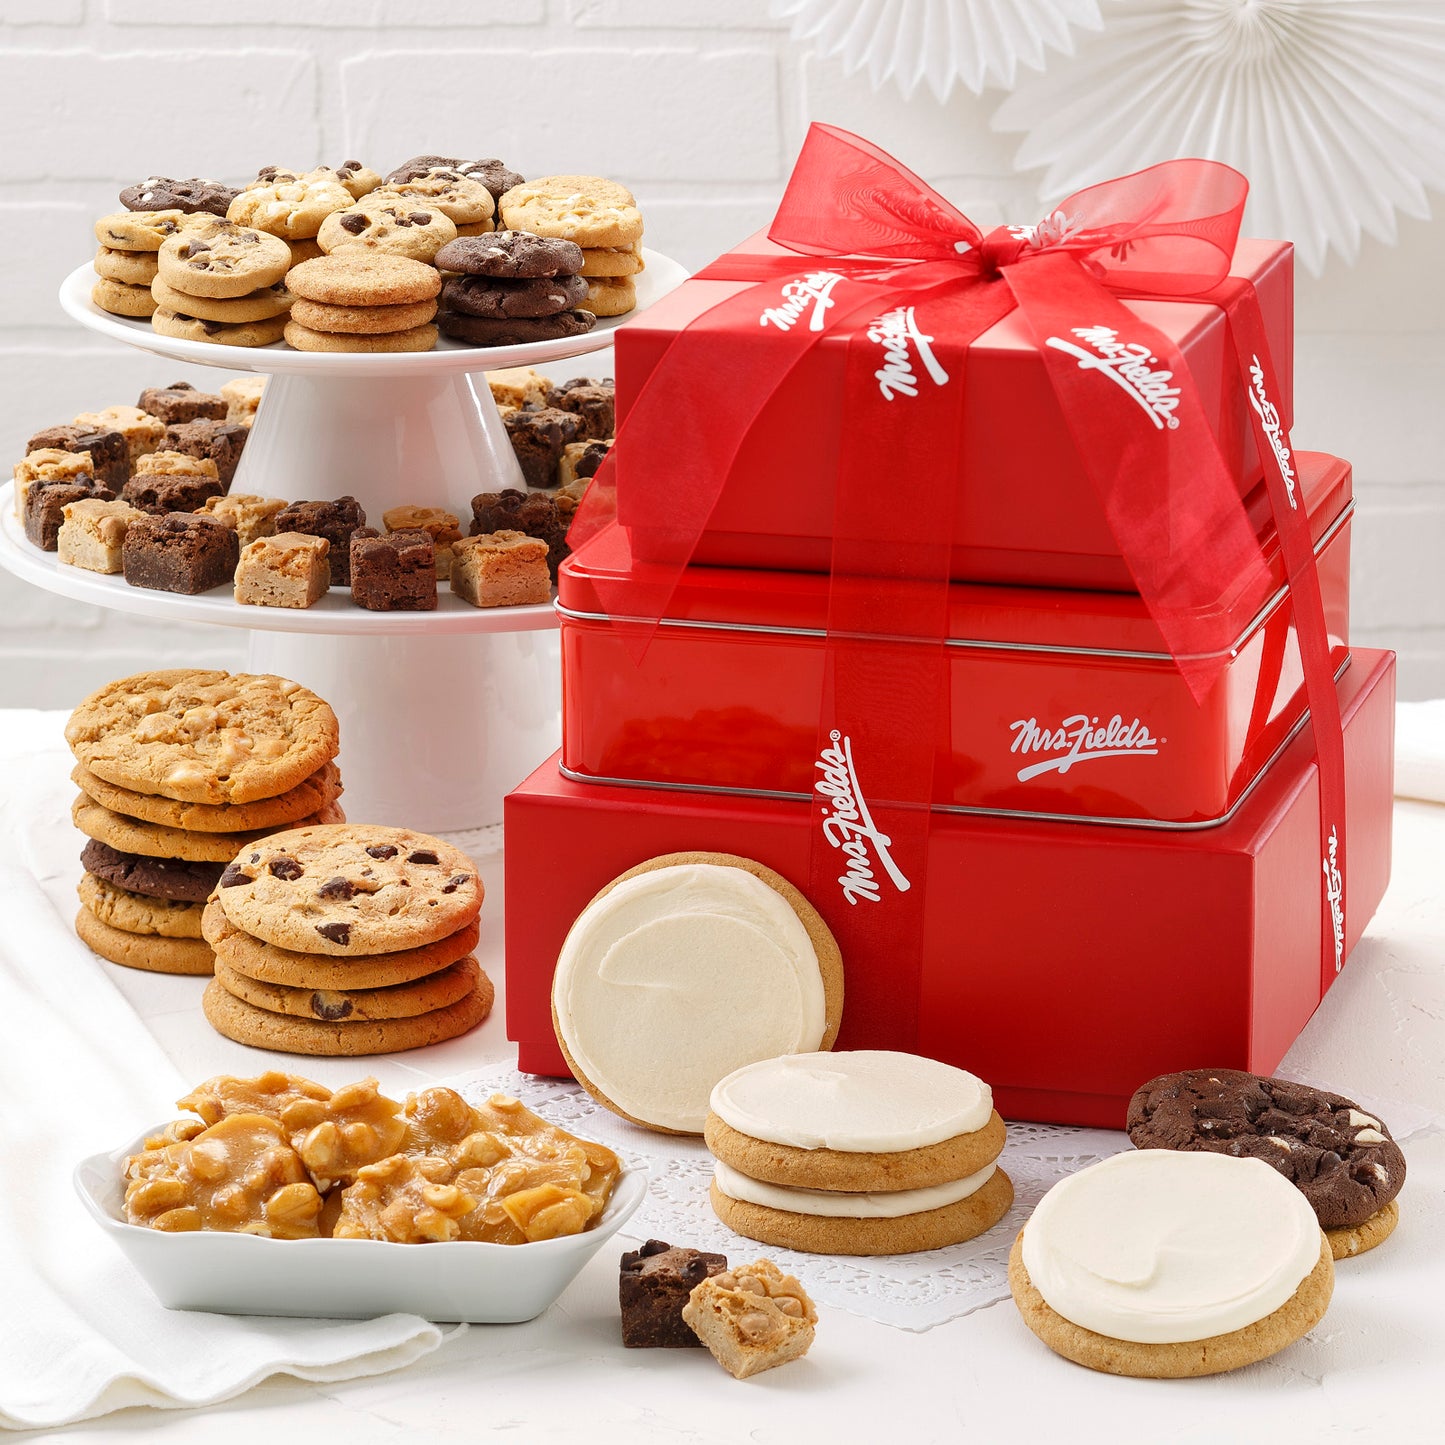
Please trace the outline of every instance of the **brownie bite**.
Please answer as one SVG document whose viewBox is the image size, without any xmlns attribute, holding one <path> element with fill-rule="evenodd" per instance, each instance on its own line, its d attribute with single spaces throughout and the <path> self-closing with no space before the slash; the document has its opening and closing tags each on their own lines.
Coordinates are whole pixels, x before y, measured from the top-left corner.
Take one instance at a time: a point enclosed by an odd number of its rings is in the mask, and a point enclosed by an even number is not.
<svg viewBox="0 0 1445 1445">
<path fill-rule="evenodd" d="M 701 1341 L 681 1316 L 692 1290 L 702 1281 L 727 1270 L 726 1256 L 673 1245 L 655 1239 L 647 1241 L 640 1249 L 622 1254 L 619 1275 L 619 1302 L 621 1313 L 623 1345 L 632 1348 L 701 1346 Z"/>
<path fill-rule="evenodd" d="M 231 581 L 239 559 L 239 544 L 236 532 L 210 516 L 180 513 L 147 515 L 128 526 L 121 553 L 124 579 L 131 586 L 194 595 Z"/>
<path fill-rule="evenodd" d="M 615 389 L 610 381 L 596 382 L 581 377 L 551 389 L 547 398 L 549 407 L 566 411 L 575 415 L 580 422 L 579 440 L 606 440 L 615 436 Z"/>
<path fill-rule="evenodd" d="M 250 433 L 248 426 L 211 419 L 195 419 L 169 425 L 163 443 L 164 449 L 201 459 L 208 459 L 215 463 L 221 481 L 228 490 Z"/>
<path fill-rule="evenodd" d="M 137 403 L 139 409 L 170 425 L 203 419 L 225 421 L 228 413 L 228 400 L 220 395 L 200 392 L 188 382 L 180 381 L 163 388 L 148 388 L 141 393 Z"/>
<path fill-rule="evenodd" d="M 326 538 L 302 533 L 280 533 L 257 538 L 242 549 L 234 577 L 234 596 L 237 604 L 293 608 L 309 608 L 325 594 L 329 587 L 328 546 Z"/>
<path fill-rule="evenodd" d="M 114 430 L 93 430 L 71 425 L 59 425 L 42 430 L 31 437 L 27 448 L 28 452 L 50 449 L 89 454 L 92 459 L 94 473 L 101 482 L 118 492 L 130 475 L 130 448 L 124 435 Z"/>
<path fill-rule="evenodd" d="M 223 495 L 224 487 L 218 478 L 200 473 L 192 474 L 138 473 L 122 489 L 122 499 L 139 510 L 154 514 L 177 512 L 187 513 L 201 510 L 209 499 Z"/>
<path fill-rule="evenodd" d="M 350 541 L 350 566 L 352 598 L 355 603 L 370 610 L 434 610 L 437 605 L 437 593 L 434 544 L 428 532 L 418 529 L 380 533 L 371 528 L 363 527 L 353 532 Z"/>
<path fill-rule="evenodd" d="M 596 475 L 611 445 L 611 438 L 602 440 L 591 440 L 569 443 L 564 449 L 559 468 L 560 485 L 565 487 L 581 479 L 589 479 Z"/>
<path fill-rule="evenodd" d="M 130 524 L 145 515 L 122 501 L 88 497 L 64 505 L 62 524 L 58 533 L 58 558 L 64 564 L 103 574 L 119 574 L 122 570 L 122 553 L 124 538 Z"/>
<path fill-rule="evenodd" d="M 534 409 L 526 408 L 509 413 L 504 419 L 504 424 L 525 480 L 529 486 L 550 488 L 558 484 L 558 466 L 565 446 L 578 438 L 581 422 L 572 413 L 548 407 Z"/>
<path fill-rule="evenodd" d="M 276 532 L 296 532 L 325 537 L 331 545 L 328 557 L 330 585 L 350 587 L 351 583 L 350 558 L 350 545 L 352 534 L 367 523 L 365 513 L 353 496 L 345 495 L 332 500 L 299 501 L 292 503 L 276 514 L 274 524 Z"/>
<path fill-rule="evenodd" d="M 44 551 L 57 551 L 58 535 L 64 520 L 64 509 L 68 504 L 87 499 L 110 501 L 115 499 L 115 493 L 95 480 L 38 480 L 30 484 L 26 494 L 24 517 L 24 527 L 27 539 Z"/>
<path fill-rule="evenodd" d="M 548 566 L 551 579 L 555 583 L 558 569 L 570 551 L 566 541 L 567 523 L 552 497 L 526 493 L 516 489 L 506 489 L 498 493 L 482 493 L 472 498 L 473 517 L 470 534 L 474 536 L 502 531 L 517 531 L 546 542 L 548 547 Z"/>
<path fill-rule="evenodd" d="M 504 531 L 466 537 L 455 544 L 450 583 L 453 594 L 475 607 L 499 607 L 548 603 L 551 597 L 551 580 L 548 568 L 548 548 L 545 542 L 517 531 Z"/>
</svg>

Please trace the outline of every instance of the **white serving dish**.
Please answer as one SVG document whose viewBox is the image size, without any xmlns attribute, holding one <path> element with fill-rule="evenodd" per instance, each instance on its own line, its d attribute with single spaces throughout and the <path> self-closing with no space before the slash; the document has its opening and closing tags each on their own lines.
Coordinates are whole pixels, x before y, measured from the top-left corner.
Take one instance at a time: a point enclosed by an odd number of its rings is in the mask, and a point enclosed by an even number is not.
<svg viewBox="0 0 1445 1445">
<path fill-rule="evenodd" d="M 617 1233 L 647 1195 L 647 1169 L 626 1163 L 602 1217 L 594 1228 L 578 1235 L 513 1246 L 471 1242 L 404 1244 L 368 1240 L 324 1239 L 282 1240 L 212 1231 L 168 1233 L 126 1223 L 123 1212 L 123 1161 L 163 1126 L 156 1126 L 122 1148 L 86 1158 L 75 1168 L 74 1184 L 86 1208 L 136 1268 L 165 1307 L 231 1314 L 356 1318 L 406 1313 L 444 1322 L 511 1323 L 533 1319 L 554 1302 L 592 1256 Z"/>
</svg>

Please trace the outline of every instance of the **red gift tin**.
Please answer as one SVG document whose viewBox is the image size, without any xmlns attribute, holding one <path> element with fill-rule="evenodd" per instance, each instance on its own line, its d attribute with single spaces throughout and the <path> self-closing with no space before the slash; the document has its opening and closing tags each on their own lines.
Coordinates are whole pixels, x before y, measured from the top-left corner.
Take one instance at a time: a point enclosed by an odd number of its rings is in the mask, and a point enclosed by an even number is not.
<svg viewBox="0 0 1445 1445">
<path fill-rule="evenodd" d="M 937 470 L 927 476 L 880 480 L 882 503 L 946 486 L 957 490 L 951 575 L 959 580 L 1131 591 L 1134 586 L 1025 322 L 1014 312 L 984 332 L 968 350 L 964 363 L 965 409 L 962 454 L 940 456 Z M 785 379 L 748 436 L 691 560 L 697 564 L 829 571 L 840 445 L 846 446 L 849 420 L 840 414 L 847 335 L 828 335 Z M 1203 302 L 1127 300 L 1127 309 L 1171 338 L 1182 352 L 1228 470 L 1245 495 L 1262 475 L 1243 388 L 1221 308 Z M 619 329 L 615 340 L 618 419 L 624 425 L 630 407 L 676 335 L 709 309 L 746 289 L 745 282 L 694 278 Z M 1286 427 L 1293 418 L 1293 247 L 1284 242 L 1244 239 L 1237 246 L 1230 274 L 1253 281 L 1281 391 L 1279 405 Z M 657 518 L 635 501 L 634 483 L 652 463 L 646 436 L 635 436 L 617 450 L 617 506 L 639 559 L 656 558 Z M 717 386 L 751 370 L 773 342 L 770 331 L 754 322 L 735 335 L 715 336 Z M 760 231 L 727 254 L 739 258 L 787 254 Z M 695 401 L 679 400 L 676 425 L 693 426 Z"/>
<path fill-rule="evenodd" d="M 1137 595 L 955 584 L 950 588 L 949 703 L 939 716 L 933 801 L 940 808 L 1178 826 L 1210 826 L 1222 820 L 1297 725 L 1305 705 L 1292 610 L 1262 485 L 1249 501 L 1278 589 L 1260 613 L 1235 618 L 1231 657 L 1205 698 L 1195 702 Z M 689 567 L 641 662 L 597 602 L 592 583 L 605 571 L 605 542 L 563 565 L 559 584 L 564 688 L 562 767 L 576 781 L 650 784 L 808 796 L 815 782 L 829 579 L 808 573 Z M 1347 462 L 1321 454 L 1299 452 L 1301 483 L 1310 518 L 1335 664 L 1343 663 L 1348 637 L 1351 472 Z"/>
<path fill-rule="evenodd" d="M 838 888 L 810 898 L 839 940 L 845 967 L 845 1001 L 838 1047 L 909 1049 L 973 1070 L 990 1082 L 1007 1117 L 1120 1128 L 1131 1091 L 1158 1072 L 1207 1065 L 1272 1073 L 1335 977 L 1322 969 L 1318 777 L 1311 734 L 1305 729 L 1290 743 L 1227 823 L 1207 832 L 1105 827 L 1026 819 L 935 814 L 929 839 L 921 957 L 905 957 L 881 928 L 859 934 L 864 907 L 905 907 L 896 894 L 851 909 Z M 554 758 L 506 799 L 506 1025 L 526 1072 L 567 1074 L 552 1031 L 549 983 L 570 923 L 597 891 L 627 868 L 664 853 L 699 850 L 743 854 L 806 886 L 821 813 L 816 804 L 745 796 L 580 785 L 560 775 Z M 1384 893 L 1390 868 L 1394 698 L 1394 654 L 1356 649 L 1339 682 L 1345 744 L 1349 841 L 1344 948 L 1353 949 Z"/>
</svg>

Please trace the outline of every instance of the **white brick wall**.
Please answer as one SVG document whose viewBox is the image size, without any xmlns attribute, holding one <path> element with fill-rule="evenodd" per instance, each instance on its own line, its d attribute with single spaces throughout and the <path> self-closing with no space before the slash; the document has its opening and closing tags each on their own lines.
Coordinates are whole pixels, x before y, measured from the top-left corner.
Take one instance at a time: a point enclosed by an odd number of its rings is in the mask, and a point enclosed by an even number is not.
<svg viewBox="0 0 1445 1445">
<path fill-rule="evenodd" d="M 263 163 L 335 162 L 351 154 L 385 166 L 416 150 L 503 155 L 524 171 L 597 169 L 635 183 L 648 214 L 650 243 L 695 267 L 765 221 L 810 118 L 858 129 L 899 155 L 985 225 L 1036 214 L 1033 182 L 1010 167 L 1014 140 L 987 127 L 996 96 L 903 101 L 798 50 L 760 0 L 253 0 L 234 10 L 182 0 L 5 0 L 0 6 L 0 132 L 9 140 L 0 177 L 0 234 L 8 238 L 0 278 L 0 456 L 13 460 L 31 431 L 175 379 L 185 368 L 102 342 L 66 321 L 53 298 L 59 279 L 87 253 L 92 217 L 115 207 L 116 189 L 146 173 L 247 175 Z M 1357 466 L 1356 617 L 1360 642 L 1399 648 L 1405 696 L 1445 695 L 1445 294 L 1437 262 L 1445 247 L 1445 221 L 1403 223 L 1397 249 L 1367 241 L 1360 265 L 1300 280 L 1296 442 L 1349 456 Z M 49 597 L 0 574 L 0 705 L 69 705 L 84 690 L 133 668 L 183 662 L 238 665 L 245 634 L 217 628 L 161 626 Z"/>
</svg>

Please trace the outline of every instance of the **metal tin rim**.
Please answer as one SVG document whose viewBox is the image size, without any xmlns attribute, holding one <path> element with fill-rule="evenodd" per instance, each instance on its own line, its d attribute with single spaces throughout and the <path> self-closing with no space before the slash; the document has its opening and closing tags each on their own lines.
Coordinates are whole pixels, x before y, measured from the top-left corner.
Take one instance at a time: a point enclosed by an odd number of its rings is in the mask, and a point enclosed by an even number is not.
<svg viewBox="0 0 1445 1445">
<path fill-rule="evenodd" d="M 1175 660 L 1169 652 L 1146 652 L 1049 644 L 946 638 L 944 646 L 965 649 L 1168 662 Z M 762 635 L 826 638 L 826 629 L 760 625 L 747 623 L 665 617 L 657 620 L 657 626 L 691 630 L 739 632 Z M 1288 595 L 1289 587 L 1285 582 L 1267 600 L 1234 642 L 1220 652 L 1197 655 L 1201 657 L 1234 657 L 1275 612 Z M 575 610 L 564 605 L 559 600 L 554 605 L 559 615 L 569 620 L 596 622 L 644 622 L 641 618 Z M 1317 559 L 1338 532 L 1354 515 L 1355 502 L 1351 499 L 1317 541 L 1313 550 Z M 868 633 L 869 640 L 910 643 L 922 640 L 914 637 L 890 637 Z"/>
<path fill-rule="evenodd" d="M 965 806 L 954 804 L 932 804 L 930 811 L 944 814 L 1146 829 L 1175 832 L 1203 831 L 1221 826 L 1233 818 L 1310 720 L 1312 712 L 1307 707 L 1226 813 L 1214 818 L 1187 822 L 1173 822 L 1164 820 L 1082 815 Z M 606 777 L 580 773 L 567 767 L 559 760 L 556 767 L 562 776 L 578 784 L 740 797 L 775 801 L 812 802 L 815 795 L 795 792 Z M 1348 653 L 1333 675 L 1337 686 L 1353 661 Z"/>
</svg>

